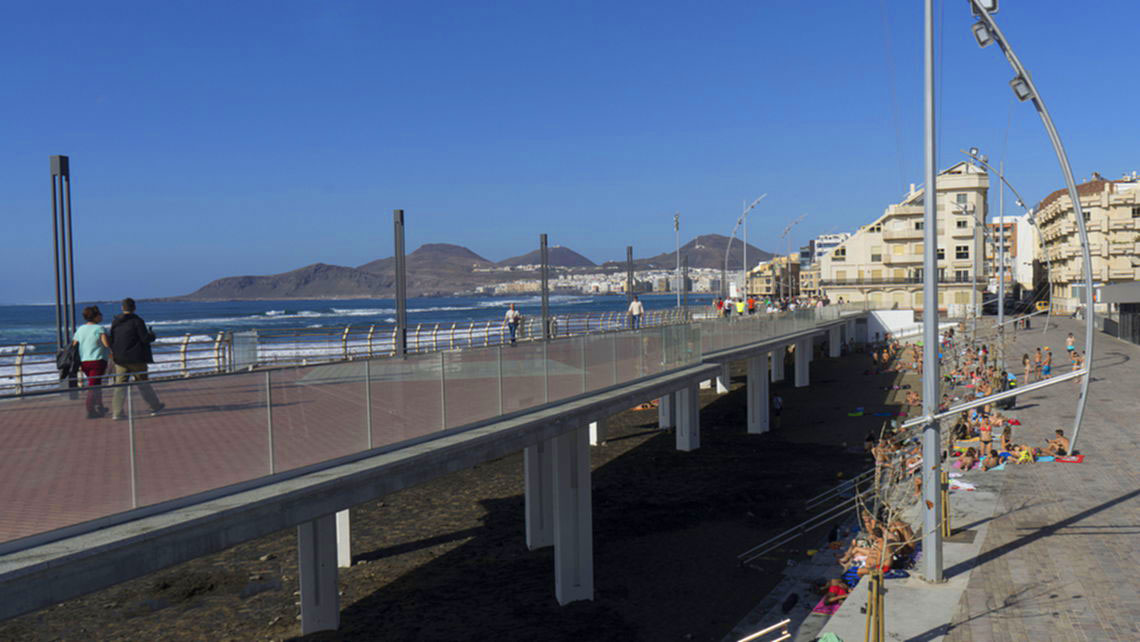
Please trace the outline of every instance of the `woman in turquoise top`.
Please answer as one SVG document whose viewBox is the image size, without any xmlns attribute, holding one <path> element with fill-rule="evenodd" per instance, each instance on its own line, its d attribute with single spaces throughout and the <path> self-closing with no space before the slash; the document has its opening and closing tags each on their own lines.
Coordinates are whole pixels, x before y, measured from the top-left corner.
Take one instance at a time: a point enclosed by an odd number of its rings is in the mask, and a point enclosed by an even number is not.
<svg viewBox="0 0 1140 642">
<path fill-rule="evenodd" d="M 87 419 L 96 419 L 106 415 L 107 409 L 102 405 L 101 378 L 106 372 L 110 346 L 105 329 L 100 324 L 103 318 L 98 306 L 88 306 L 83 311 L 83 316 L 87 323 L 77 329 L 72 342 L 78 346 L 82 370 L 86 378 L 88 390 L 86 401 Z"/>
</svg>

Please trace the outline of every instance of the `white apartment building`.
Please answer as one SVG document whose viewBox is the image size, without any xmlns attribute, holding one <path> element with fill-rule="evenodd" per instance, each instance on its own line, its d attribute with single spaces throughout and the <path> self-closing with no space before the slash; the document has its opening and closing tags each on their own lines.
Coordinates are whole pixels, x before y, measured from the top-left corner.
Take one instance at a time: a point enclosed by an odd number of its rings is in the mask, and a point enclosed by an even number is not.
<svg viewBox="0 0 1140 642">
<path fill-rule="evenodd" d="M 1136 281 L 1140 274 L 1140 178 L 1134 173 L 1120 180 L 1106 180 L 1095 174 L 1092 180 L 1076 186 L 1086 223 L 1092 260 L 1094 286 Z M 1046 257 L 1050 262 L 1050 277 L 1053 288 L 1053 300 L 1061 309 L 1072 310 L 1079 302 L 1072 286 L 1083 284 L 1082 253 L 1072 204 L 1067 189 L 1060 189 L 1045 197 L 1034 211 L 1040 228 Z"/>
<path fill-rule="evenodd" d="M 890 205 L 883 214 L 821 257 L 819 287 L 832 301 L 869 302 L 875 308 L 923 309 L 924 188 L 912 188 L 900 203 Z M 965 161 L 956 164 L 940 173 L 937 182 L 939 225 L 937 230 L 938 252 L 939 311 L 952 317 L 968 316 L 982 305 L 985 282 L 983 263 L 982 223 L 987 211 L 988 175 L 984 169 Z"/>
<path fill-rule="evenodd" d="M 823 256 L 853 236 L 849 233 L 844 232 L 842 233 L 824 234 L 817 237 L 809 242 L 813 250 L 812 263 L 818 263 Z"/>
<path fill-rule="evenodd" d="M 1014 285 L 1031 292 L 1035 286 L 1035 261 L 1040 262 L 1041 258 L 1039 251 L 1040 239 L 1028 213 L 1017 216 L 995 216 L 988 225 L 990 240 L 986 245 L 987 258 L 991 266 L 990 283 L 990 291 L 996 293 L 1000 270 L 999 259 L 1001 255 L 998 243 L 1004 244 L 1005 283 L 1007 295 L 1012 294 Z"/>
</svg>

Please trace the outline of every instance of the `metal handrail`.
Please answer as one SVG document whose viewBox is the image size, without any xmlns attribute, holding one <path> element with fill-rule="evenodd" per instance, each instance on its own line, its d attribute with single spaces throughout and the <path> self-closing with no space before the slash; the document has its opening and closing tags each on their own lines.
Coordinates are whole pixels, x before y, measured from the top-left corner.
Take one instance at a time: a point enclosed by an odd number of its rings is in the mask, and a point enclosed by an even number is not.
<svg viewBox="0 0 1140 642">
<path fill-rule="evenodd" d="M 788 628 L 791 621 L 789 617 L 776 624 L 751 634 L 737 641 L 740 642 L 753 642 L 762 636 L 770 634 L 778 631 L 782 635 L 768 642 L 782 642 L 791 638 Z"/>
<path fill-rule="evenodd" d="M 871 490 L 866 490 L 846 499 L 835 505 L 811 517 L 781 533 L 751 548 L 737 556 L 742 564 L 747 564 L 791 540 L 801 536 L 824 521 L 834 518 L 856 508 L 859 500 L 870 494 Z"/>
<path fill-rule="evenodd" d="M 809 509 L 836 495 L 843 493 L 856 486 L 861 482 L 874 475 L 875 469 L 871 468 L 849 479 L 844 481 L 832 488 L 809 499 L 805 503 L 805 507 Z"/>
</svg>

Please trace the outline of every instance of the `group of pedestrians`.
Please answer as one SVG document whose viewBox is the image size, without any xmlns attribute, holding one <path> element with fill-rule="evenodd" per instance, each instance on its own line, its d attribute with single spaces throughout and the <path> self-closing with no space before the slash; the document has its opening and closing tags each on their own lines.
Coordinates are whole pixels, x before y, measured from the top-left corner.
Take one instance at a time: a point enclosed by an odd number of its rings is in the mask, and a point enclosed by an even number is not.
<svg viewBox="0 0 1140 642">
<path fill-rule="evenodd" d="M 103 404 L 101 385 L 109 364 L 113 364 L 115 389 L 112 398 L 111 416 L 119 421 L 127 418 L 124 409 L 126 390 L 122 385 L 134 378 L 140 393 L 154 416 L 166 407 L 159 399 L 147 379 L 148 364 L 154 362 L 151 346 L 156 336 L 136 313 L 136 303 L 131 297 L 121 301 L 122 313 L 113 319 L 109 333 L 102 324 L 103 316 L 98 306 L 87 306 L 82 312 L 85 323 L 77 329 L 72 338 L 72 347 L 78 351 L 79 367 L 85 377 L 87 390 L 85 405 L 88 419 L 97 419 L 108 415 L 108 410 Z"/>
</svg>

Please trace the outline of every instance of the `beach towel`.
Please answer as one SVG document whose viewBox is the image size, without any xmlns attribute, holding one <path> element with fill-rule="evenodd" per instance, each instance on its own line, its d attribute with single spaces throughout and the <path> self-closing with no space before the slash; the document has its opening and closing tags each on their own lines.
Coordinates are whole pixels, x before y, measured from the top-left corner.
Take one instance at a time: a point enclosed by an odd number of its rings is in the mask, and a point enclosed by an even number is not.
<svg viewBox="0 0 1140 642">
<path fill-rule="evenodd" d="M 864 413 L 860 411 L 856 412 L 847 413 L 847 416 L 852 417 L 859 417 L 864 415 Z"/>
<path fill-rule="evenodd" d="M 833 604 L 826 604 L 826 596 L 821 598 L 814 608 L 812 609 L 812 613 L 826 615 L 834 615 L 842 605 L 842 602 L 838 602 Z"/>
<path fill-rule="evenodd" d="M 1084 459 L 1083 455 L 1071 455 L 1067 456 L 1063 456 L 1055 457 L 1055 461 L 1061 463 L 1082 463 Z"/>
<path fill-rule="evenodd" d="M 949 486 L 950 490 L 956 490 L 975 491 L 976 487 L 974 484 L 956 479 L 950 480 Z"/>
<path fill-rule="evenodd" d="M 853 566 L 846 570 L 840 577 L 849 588 L 854 588 L 859 583 L 860 577 L 858 573 L 859 566 Z"/>
<path fill-rule="evenodd" d="M 990 469 L 990 471 L 1006 470 L 1005 469 L 1005 464 L 1003 463 Z"/>
<path fill-rule="evenodd" d="M 1011 419 L 1007 422 L 1012 426 L 1020 426 L 1022 425 L 1020 421 L 1016 419 Z"/>
<path fill-rule="evenodd" d="M 892 569 L 883 574 L 884 579 L 902 579 L 910 577 L 910 575 L 907 571 L 898 569 Z"/>
<path fill-rule="evenodd" d="M 1052 456 L 1040 456 L 1035 460 L 1039 463 L 1051 463 L 1055 461 L 1055 458 Z"/>
</svg>

